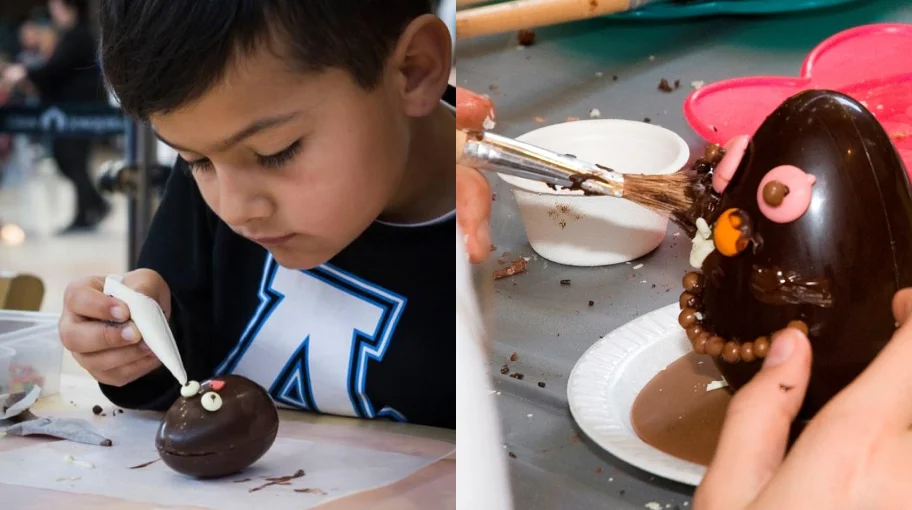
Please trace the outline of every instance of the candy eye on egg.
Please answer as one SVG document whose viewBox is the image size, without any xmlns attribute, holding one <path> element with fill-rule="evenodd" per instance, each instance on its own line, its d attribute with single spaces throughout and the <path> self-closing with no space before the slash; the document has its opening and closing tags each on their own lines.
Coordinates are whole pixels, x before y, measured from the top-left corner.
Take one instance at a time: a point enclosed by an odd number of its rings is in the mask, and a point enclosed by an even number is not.
<svg viewBox="0 0 912 510">
<path fill-rule="evenodd" d="M 721 214 L 714 227 L 713 232 L 713 241 L 718 251 L 725 256 L 732 257 L 742 252 L 748 247 L 752 237 L 753 231 L 753 225 L 748 215 L 740 209 L 733 208 L 725 211 Z"/>
</svg>

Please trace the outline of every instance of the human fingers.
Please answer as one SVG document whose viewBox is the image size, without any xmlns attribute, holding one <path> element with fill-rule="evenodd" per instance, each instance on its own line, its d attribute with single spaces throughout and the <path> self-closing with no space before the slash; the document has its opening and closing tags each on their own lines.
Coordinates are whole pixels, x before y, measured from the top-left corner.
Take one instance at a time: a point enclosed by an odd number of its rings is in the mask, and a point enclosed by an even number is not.
<svg viewBox="0 0 912 510">
<path fill-rule="evenodd" d="M 64 293 L 64 314 L 70 314 L 82 319 L 116 322 L 123 322 L 129 319 L 129 309 L 122 301 L 106 295 L 103 291 L 104 282 L 102 277 L 91 277 L 69 284 Z"/>
<path fill-rule="evenodd" d="M 67 315 L 61 318 L 60 329 L 60 337 L 63 344 L 68 350 L 74 353 L 85 354 L 103 351 L 114 348 L 119 348 L 138 343 L 142 338 L 138 329 L 132 321 L 121 324 L 109 322 L 82 320 L 71 315 Z"/>
<path fill-rule="evenodd" d="M 465 234 L 466 247 L 471 263 L 479 263 L 485 260 L 490 252 L 491 241 L 490 232 L 491 198 L 490 186 L 486 178 L 477 170 L 467 167 L 457 165 L 456 179 L 457 221 L 460 227 Z"/>
<path fill-rule="evenodd" d="M 124 346 L 91 353 L 73 353 L 74 359 L 84 368 L 91 373 L 107 372 L 122 366 L 128 365 L 149 355 L 151 351 L 145 343 L 141 342 L 137 344 Z"/>
<path fill-rule="evenodd" d="M 492 101 L 487 97 L 476 94 L 461 87 L 456 86 L 456 128 L 475 131 L 489 130 L 494 128 L 495 123 L 495 110 Z"/>
<path fill-rule="evenodd" d="M 92 375 L 98 382 L 112 386 L 119 387 L 128 384 L 153 371 L 161 365 L 161 361 L 154 355 L 150 354 L 146 356 L 128 364 L 120 366 L 111 370 L 92 374 Z"/>
<path fill-rule="evenodd" d="M 810 344 L 806 336 L 796 329 L 789 328 L 776 335 L 762 368 L 747 385 L 740 389 L 730 403 L 715 456 L 695 496 L 695 508 L 699 510 L 724 510 L 745 508 L 762 490 L 782 462 L 788 442 L 790 427 L 802 404 L 809 380 L 812 357 Z"/>
<path fill-rule="evenodd" d="M 908 318 L 912 315 L 912 288 L 907 288 L 901 290 L 895 294 L 892 303 L 893 314 L 896 321 L 900 324 L 904 324 Z"/>
<path fill-rule="evenodd" d="M 167 284 L 161 275 L 154 270 L 142 268 L 126 273 L 123 278 L 124 285 L 144 295 L 151 297 L 159 304 L 166 318 L 170 318 L 171 309 L 170 290 Z"/>
</svg>

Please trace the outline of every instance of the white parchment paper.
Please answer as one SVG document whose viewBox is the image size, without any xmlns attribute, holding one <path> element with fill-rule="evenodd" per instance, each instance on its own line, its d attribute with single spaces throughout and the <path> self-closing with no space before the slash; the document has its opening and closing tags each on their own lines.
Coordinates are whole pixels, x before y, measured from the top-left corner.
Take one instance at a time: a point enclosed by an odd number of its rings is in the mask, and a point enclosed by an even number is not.
<svg viewBox="0 0 912 510">
<path fill-rule="evenodd" d="M 255 508 L 274 510 L 307 509 L 330 500 L 394 483 L 436 461 L 437 457 L 425 457 L 378 451 L 331 443 L 278 438 L 269 452 L 253 466 L 241 474 L 215 481 L 198 481 L 174 472 L 160 461 L 138 469 L 129 468 L 158 458 L 153 441 L 158 420 L 145 416 L 136 416 L 126 413 L 111 419 L 103 430 L 115 442 L 113 447 L 99 447 L 63 441 L 44 443 L 0 453 L 0 479 L 3 483 L 59 491 L 100 495 L 175 507 L 194 507 L 224 510 L 247 510 Z M 291 475 L 298 470 L 304 470 L 305 476 L 292 480 L 290 485 L 275 485 L 253 493 L 250 489 L 266 483 L 265 479 Z M 313 489 L 312 493 L 295 492 L 295 489 Z"/>
</svg>

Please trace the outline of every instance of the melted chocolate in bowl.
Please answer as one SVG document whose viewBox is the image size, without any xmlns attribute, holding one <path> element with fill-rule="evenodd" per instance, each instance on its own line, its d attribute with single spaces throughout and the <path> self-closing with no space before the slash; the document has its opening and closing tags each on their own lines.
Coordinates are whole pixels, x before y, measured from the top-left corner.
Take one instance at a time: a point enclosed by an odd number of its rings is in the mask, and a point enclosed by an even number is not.
<svg viewBox="0 0 912 510">
<path fill-rule="evenodd" d="M 722 427 L 726 411 L 731 398 L 729 387 L 706 391 L 707 384 L 721 380 L 721 375 L 710 356 L 688 353 L 657 374 L 641 391 L 634 402 L 631 413 L 632 424 L 639 437 L 648 444 L 672 456 L 701 465 L 708 465 L 713 457 Z"/>
</svg>

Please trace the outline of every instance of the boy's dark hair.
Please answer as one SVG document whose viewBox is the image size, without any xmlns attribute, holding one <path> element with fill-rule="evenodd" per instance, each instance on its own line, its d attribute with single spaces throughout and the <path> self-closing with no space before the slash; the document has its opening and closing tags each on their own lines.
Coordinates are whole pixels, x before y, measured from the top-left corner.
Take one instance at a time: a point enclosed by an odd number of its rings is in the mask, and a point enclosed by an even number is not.
<svg viewBox="0 0 912 510">
<path fill-rule="evenodd" d="M 231 60 L 265 46 L 274 53 L 287 58 L 295 70 L 318 71 L 333 67 L 347 69 L 361 87 L 369 89 L 377 84 L 388 56 L 405 27 L 420 15 L 434 12 L 436 0 L 101 0 L 100 18 L 102 68 L 108 84 L 126 112 L 144 119 L 152 114 L 169 112 L 201 96 L 221 79 Z"/>
<path fill-rule="evenodd" d="M 90 16 L 90 4 L 89 0 L 61 0 L 63 4 L 67 5 L 67 6 L 76 11 L 78 20 L 82 22 L 88 21 Z"/>
</svg>

